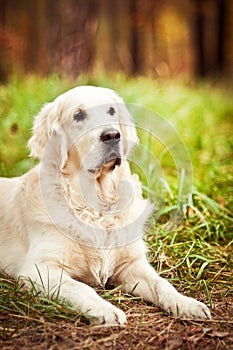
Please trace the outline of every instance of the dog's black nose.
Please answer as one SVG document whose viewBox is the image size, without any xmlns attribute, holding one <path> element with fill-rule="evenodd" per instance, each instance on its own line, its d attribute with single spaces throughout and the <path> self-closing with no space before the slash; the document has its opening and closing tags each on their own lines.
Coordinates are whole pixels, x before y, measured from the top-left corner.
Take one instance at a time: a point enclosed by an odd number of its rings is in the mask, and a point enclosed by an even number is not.
<svg viewBox="0 0 233 350">
<path fill-rule="evenodd" d="M 112 142 L 115 143 L 120 141 L 120 139 L 121 135 L 120 135 L 119 131 L 113 128 L 108 129 L 104 130 L 100 136 L 101 141 L 105 142 L 109 142 L 108 141 L 112 143 Z"/>
</svg>

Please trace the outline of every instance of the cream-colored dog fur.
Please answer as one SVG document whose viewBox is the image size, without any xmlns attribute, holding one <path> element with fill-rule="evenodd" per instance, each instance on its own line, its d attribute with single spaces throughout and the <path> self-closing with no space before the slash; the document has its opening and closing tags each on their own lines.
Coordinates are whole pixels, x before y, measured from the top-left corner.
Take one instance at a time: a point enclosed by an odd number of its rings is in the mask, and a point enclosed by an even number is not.
<svg viewBox="0 0 233 350">
<path fill-rule="evenodd" d="M 92 287 L 103 286 L 108 282 L 115 286 L 122 285 L 123 292 L 132 293 L 158 306 L 175 316 L 191 318 L 210 318 L 210 311 L 204 304 L 192 298 L 181 295 L 168 281 L 160 277 L 148 262 L 146 256 L 146 247 L 143 241 L 143 226 L 152 209 L 151 204 L 142 198 L 140 183 L 137 176 L 131 173 L 126 159 L 131 147 L 139 141 L 130 115 L 122 100 L 112 90 L 96 87 L 87 86 L 75 88 L 61 95 L 53 102 L 45 105 L 35 119 L 32 137 L 29 142 L 31 155 L 40 159 L 40 164 L 21 177 L 9 179 L 0 178 L 0 269 L 15 278 L 22 278 L 30 288 L 32 282 L 37 290 L 53 297 L 59 293 L 60 297 L 67 300 L 79 311 L 92 317 L 95 322 L 108 325 L 126 323 L 126 316 L 124 312 L 99 296 Z M 113 156 L 109 150 L 112 146 Z"/>
</svg>

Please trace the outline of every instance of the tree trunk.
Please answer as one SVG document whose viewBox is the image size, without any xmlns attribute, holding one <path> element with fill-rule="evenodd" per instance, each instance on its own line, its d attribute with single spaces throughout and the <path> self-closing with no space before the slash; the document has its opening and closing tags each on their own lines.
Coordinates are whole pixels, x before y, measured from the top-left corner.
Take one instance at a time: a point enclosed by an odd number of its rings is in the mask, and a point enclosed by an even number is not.
<svg viewBox="0 0 233 350">
<path fill-rule="evenodd" d="M 202 3 L 202 0 L 194 0 L 195 2 L 194 24 L 194 50 L 196 57 L 196 72 L 195 72 L 197 76 L 204 77 L 205 75 L 205 67 L 204 46 L 204 22 L 205 22 Z"/>
<path fill-rule="evenodd" d="M 1 0 L 0 3 L 0 50 L 1 54 L 0 65 L 0 82 L 4 82 L 7 80 L 8 72 L 6 61 L 5 52 L 6 49 L 5 44 L 5 24 L 6 4 L 6 0 Z"/>
</svg>

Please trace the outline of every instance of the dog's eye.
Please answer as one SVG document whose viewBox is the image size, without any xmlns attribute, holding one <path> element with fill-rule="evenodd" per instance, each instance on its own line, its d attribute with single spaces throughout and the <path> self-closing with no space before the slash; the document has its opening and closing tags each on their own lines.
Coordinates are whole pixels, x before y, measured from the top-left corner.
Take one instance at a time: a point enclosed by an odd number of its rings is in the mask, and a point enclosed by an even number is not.
<svg viewBox="0 0 233 350">
<path fill-rule="evenodd" d="M 112 107 L 110 107 L 108 112 L 106 112 L 112 116 L 116 113 L 115 109 Z"/>
<path fill-rule="evenodd" d="M 74 120 L 77 122 L 84 120 L 86 117 L 86 115 L 85 111 L 81 110 L 80 110 L 74 114 Z"/>
</svg>

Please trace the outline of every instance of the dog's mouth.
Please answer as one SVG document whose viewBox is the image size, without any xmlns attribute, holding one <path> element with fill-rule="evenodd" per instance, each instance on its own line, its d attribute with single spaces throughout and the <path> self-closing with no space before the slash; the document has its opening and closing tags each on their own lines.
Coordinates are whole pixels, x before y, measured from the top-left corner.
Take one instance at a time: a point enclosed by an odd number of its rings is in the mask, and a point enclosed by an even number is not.
<svg viewBox="0 0 233 350">
<path fill-rule="evenodd" d="M 120 166 L 121 164 L 121 158 L 120 154 L 114 151 L 107 156 L 105 156 L 103 160 L 97 167 L 88 169 L 88 171 L 92 174 L 96 174 L 102 172 L 102 171 L 106 173 L 106 172 L 110 172 L 114 170 L 116 166 Z"/>
<path fill-rule="evenodd" d="M 108 161 L 102 166 L 104 169 L 105 170 L 113 171 L 114 170 L 116 166 L 120 166 L 121 164 L 121 158 L 118 156 L 117 156 L 113 158 Z"/>
</svg>

